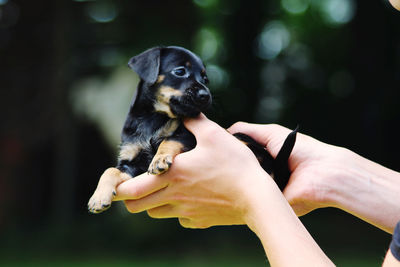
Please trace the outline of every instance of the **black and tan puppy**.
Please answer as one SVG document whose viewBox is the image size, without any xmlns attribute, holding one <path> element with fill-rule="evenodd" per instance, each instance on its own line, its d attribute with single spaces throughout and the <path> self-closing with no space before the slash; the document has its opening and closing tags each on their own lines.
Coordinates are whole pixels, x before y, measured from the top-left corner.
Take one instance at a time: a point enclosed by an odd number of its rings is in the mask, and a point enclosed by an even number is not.
<svg viewBox="0 0 400 267">
<path fill-rule="evenodd" d="M 182 118 L 195 117 L 208 108 L 211 103 L 211 95 L 206 85 L 208 81 L 204 64 L 195 54 L 181 47 L 170 46 L 152 48 L 133 58 L 128 63 L 129 67 L 137 73 L 141 79 L 138 86 L 122 131 L 122 139 L 117 166 L 106 170 L 101 177 L 95 192 L 89 201 L 88 206 L 89 211 L 93 213 L 99 213 L 109 208 L 115 194 L 117 185 L 124 181 L 147 171 L 152 174 L 160 174 L 168 170 L 177 154 L 193 149 L 196 144 L 195 138 L 183 125 Z M 288 167 L 288 158 L 295 143 L 296 129 L 286 139 L 279 154 L 275 159 L 260 145 L 251 138 L 243 134 L 235 134 L 235 136 L 247 144 L 255 154 L 263 168 L 269 173 L 274 175 L 274 179 L 282 190 L 287 184 L 290 174 Z"/>
</svg>

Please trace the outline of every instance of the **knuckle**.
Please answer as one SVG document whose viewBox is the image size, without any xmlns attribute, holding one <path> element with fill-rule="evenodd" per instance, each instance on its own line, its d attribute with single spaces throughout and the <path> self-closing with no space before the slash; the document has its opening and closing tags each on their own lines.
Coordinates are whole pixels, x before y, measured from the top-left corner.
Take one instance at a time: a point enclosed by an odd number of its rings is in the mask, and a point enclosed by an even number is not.
<svg viewBox="0 0 400 267">
<path fill-rule="evenodd" d="M 270 128 L 269 129 L 275 132 L 281 132 L 286 134 L 291 131 L 287 128 L 281 125 L 274 123 L 273 124 L 269 124 L 265 125 Z"/>
<path fill-rule="evenodd" d="M 145 193 L 144 189 L 140 186 L 134 186 L 136 187 L 131 187 L 129 190 L 129 194 L 131 197 L 131 198 L 135 199 L 139 198 Z"/>
<path fill-rule="evenodd" d="M 210 227 L 210 225 L 206 223 L 198 222 L 190 219 L 184 218 L 179 218 L 179 222 L 181 226 L 185 227 L 183 228 L 198 229 L 205 229 Z"/>
<path fill-rule="evenodd" d="M 155 209 L 149 209 L 151 210 L 147 210 L 147 213 L 149 217 L 154 218 L 158 218 L 160 217 L 158 213 Z"/>
<path fill-rule="evenodd" d="M 198 224 L 197 223 L 196 228 L 201 229 L 205 229 L 210 227 L 210 225 L 206 224 Z"/>
<path fill-rule="evenodd" d="M 182 209 L 180 213 L 181 216 L 185 218 L 189 218 L 193 219 L 194 218 L 196 213 L 190 210 L 184 209 Z"/>
<path fill-rule="evenodd" d="M 178 219 L 181 226 L 185 228 L 193 228 L 192 224 L 190 219 L 184 218 L 180 218 Z"/>
<path fill-rule="evenodd" d="M 228 128 L 228 132 L 230 132 L 232 134 L 243 131 L 243 130 L 247 128 L 248 123 L 242 121 L 238 121 Z"/>
<path fill-rule="evenodd" d="M 241 121 L 239 121 L 235 123 L 230 127 L 241 128 L 247 125 L 248 123 Z"/>
<path fill-rule="evenodd" d="M 171 201 L 176 202 L 182 202 L 186 200 L 187 198 L 187 196 L 183 193 L 179 192 L 175 192 L 177 193 L 172 194 L 170 198 L 171 198 Z"/>
<path fill-rule="evenodd" d="M 177 175 L 175 175 L 170 178 L 170 182 L 175 184 L 178 183 L 182 182 L 184 180 L 181 176 Z"/>
</svg>

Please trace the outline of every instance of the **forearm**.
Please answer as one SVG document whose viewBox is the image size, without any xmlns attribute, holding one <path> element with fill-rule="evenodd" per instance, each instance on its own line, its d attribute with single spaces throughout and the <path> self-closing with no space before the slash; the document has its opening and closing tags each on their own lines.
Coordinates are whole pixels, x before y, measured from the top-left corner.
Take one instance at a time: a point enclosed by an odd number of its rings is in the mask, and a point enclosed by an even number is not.
<svg viewBox="0 0 400 267">
<path fill-rule="evenodd" d="M 346 161 L 345 165 L 339 173 L 333 177 L 332 185 L 335 187 L 330 192 L 328 197 L 331 202 L 337 207 L 358 217 L 387 232 L 392 233 L 396 224 L 400 219 L 400 174 L 364 158 L 346 149 L 345 154 Z"/>
<path fill-rule="evenodd" d="M 333 266 L 333 264 L 316 243 L 295 214 L 279 190 L 275 185 L 270 184 L 274 182 L 268 176 L 264 180 L 264 185 L 259 185 L 256 189 L 264 188 L 258 191 L 262 194 L 253 194 L 249 202 L 250 210 L 245 219 L 248 226 L 254 231 L 261 241 L 268 258 L 271 266 Z"/>
</svg>

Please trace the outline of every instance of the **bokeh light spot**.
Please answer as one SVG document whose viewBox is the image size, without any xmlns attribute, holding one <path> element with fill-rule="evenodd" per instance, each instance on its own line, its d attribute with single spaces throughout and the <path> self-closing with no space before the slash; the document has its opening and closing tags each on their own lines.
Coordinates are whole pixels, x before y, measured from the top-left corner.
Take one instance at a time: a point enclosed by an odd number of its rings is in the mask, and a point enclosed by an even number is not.
<svg viewBox="0 0 400 267">
<path fill-rule="evenodd" d="M 105 49 L 102 51 L 101 52 L 99 58 L 98 56 L 99 62 L 99 63 L 101 66 L 108 67 L 115 66 L 120 64 L 122 60 L 122 56 L 121 55 L 117 49 L 113 49 L 109 48 L 110 49 Z"/>
<path fill-rule="evenodd" d="M 213 58 L 217 55 L 220 44 L 219 40 L 218 35 L 214 30 L 207 28 L 202 28 L 198 33 L 195 38 L 196 47 L 195 48 L 196 51 L 199 55 L 204 61 L 207 61 Z"/>
<path fill-rule="evenodd" d="M 310 65 L 311 58 L 311 54 L 310 50 L 305 44 L 299 43 L 294 43 L 294 44 L 290 46 L 287 50 L 285 54 L 286 54 L 285 61 L 287 65 L 294 69 L 299 70 L 303 70 L 307 69 Z"/>
<path fill-rule="evenodd" d="M 108 78 L 104 79 L 98 76 L 89 77 L 75 82 L 71 89 L 70 102 L 77 115 L 82 116 L 95 123 L 108 142 L 111 148 L 115 148 L 120 141 L 120 132 L 126 117 L 127 110 L 129 110 L 130 103 L 134 92 L 133 85 L 139 82 L 138 76 L 133 74 L 129 68 L 124 66 L 115 69 Z"/>
<path fill-rule="evenodd" d="M 356 10 L 356 5 L 354 0 L 326 0 L 320 2 L 319 7 L 320 5 L 320 11 L 325 22 L 332 25 L 339 25 L 347 23 L 351 21 L 355 14 Z"/>
<path fill-rule="evenodd" d="M 280 54 L 290 43 L 290 34 L 287 28 L 282 22 L 278 21 L 272 21 L 266 25 L 261 33 L 256 40 L 256 52 L 259 57 L 263 59 L 269 60 L 274 58 Z"/>
<path fill-rule="evenodd" d="M 226 88 L 229 82 L 229 76 L 227 72 L 219 66 L 211 64 L 207 66 L 207 74 L 209 78 L 210 82 L 212 86 L 211 87 L 212 89 L 225 88 Z"/>
<path fill-rule="evenodd" d="M 309 0 L 282 0 L 281 3 L 282 7 L 288 12 L 292 14 L 299 14 L 303 13 L 308 9 L 309 5 Z"/>
<path fill-rule="evenodd" d="M 112 21 L 117 17 L 118 13 L 116 6 L 111 2 L 108 2 L 103 1 L 99 2 L 94 2 L 89 5 L 87 11 L 88 15 L 95 21 L 99 23 L 107 23 Z"/>
<path fill-rule="evenodd" d="M 199 6 L 205 8 L 207 8 L 215 6 L 218 2 L 218 0 L 193 0 L 194 3 Z"/>
<path fill-rule="evenodd" d="M 259 120 L 267 122 L 275 121 L 280 117 L 281 111 L 283 105 L 281 99 L 278 97 L 269 97 L 269 96 L 261 99 L 257 111 L 257 116 Z"/>
<path fill-rule="evenodd" d="M 261 71 L 261 82 L 269 88 L 272 86 L 279 85 L 283 83 L 285 81 L 286 77 L 286 70 L 283 64 L 280 64 L 276 62 L 272 61 L 264 65 L 264 66 Z"/>
</svg>

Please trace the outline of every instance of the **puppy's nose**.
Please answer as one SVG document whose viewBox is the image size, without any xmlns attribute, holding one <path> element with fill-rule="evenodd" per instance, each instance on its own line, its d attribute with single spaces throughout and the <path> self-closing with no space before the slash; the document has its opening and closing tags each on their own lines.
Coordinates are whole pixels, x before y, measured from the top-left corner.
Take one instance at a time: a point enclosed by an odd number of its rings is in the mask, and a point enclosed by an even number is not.
<svg viewBox="0 0 400 267">
<path fill-rule="evenodd" d="M 197 91 L 196 96 L 196 101 L 199 106 L 206 106 L 210 104 L 210 100 L 211 98 L 210 94 L 207 90 L 203 89 L 201 89 Z"/>
</svg>

